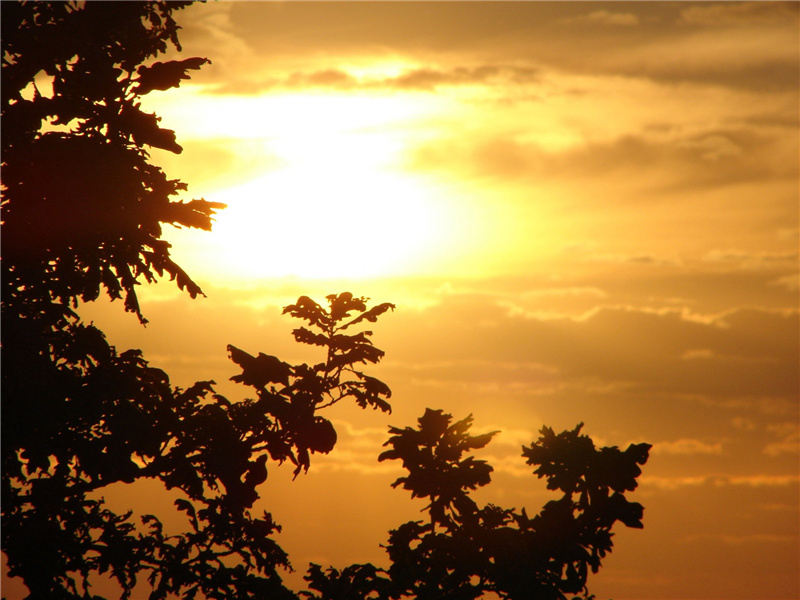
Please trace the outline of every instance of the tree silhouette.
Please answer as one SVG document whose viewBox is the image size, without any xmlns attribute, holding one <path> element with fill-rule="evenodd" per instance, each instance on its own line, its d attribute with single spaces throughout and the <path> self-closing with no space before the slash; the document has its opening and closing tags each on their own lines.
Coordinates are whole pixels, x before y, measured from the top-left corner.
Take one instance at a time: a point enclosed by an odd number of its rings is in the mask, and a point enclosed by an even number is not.
<svg viewBox="0 0 800 600">
<path fill-rule="evenodd" d="M 529 518 L 525 510 L 506 509 L 490 504 L 480 508 L 470 497 L 468 492 L 490 483 L 492 468 L 487 462 L 463 454 L 484 447 L 497 432 L 474 436 L 467 433 L 472 425 L 472 416 L 453 423 L 451 415 L 427 408 L 416 428 L 393 429 L 379 460 L 401 460 L 409 475 L 397 479 L 393 485 L 410 491 L 413 497 L 427 498 L 429 522 L 410 521 L 391 531 L 386 549 L 392 564 L 387 571 L 370 565 L 353 565 L 341 571 L 313 564 L 305 578 L 313 592 L 305 592 L 306 597 L 321 600 L 384 598 L 477 599 L 490 592 L 503 599 L 563 600 L 569 594 L 588 593 L 586 586 L 589 569 L 595 574 L 612 546 L 611 528 L 618 520 L 629 527 L 642 528 L 643 506 L 625 499 L 625 491 L 634 491 L 651 446 L 647 444 L 630 445 L 624 452 L 615 447 L 596 449 L 590 438 L 580 434 L 581 425 L 557 435 L 548 427 L 542 428 L 540 438 L 521 451 L 536 475 L 546 478 L 548 489 L 562 491 L 562 498 L 548 502 L 539 515 Z"/>
<path fill-rule="evenodd" d="M 293 333 L 297 342 L 318 347 L 323 357 L 318 363 L 292 365 L 273 356 L 228 346 L 229 357 L 241 372 L 230 378 L 248 388 L 252 397 L 234 401 L 215 393 L 213 381 L 199 381 L 185 390 L 171 385 L 167 373 L 150 365 L 138 350 L 118 351 L 98 328 L 81 320 L 77 307 L 105 293 L 144 323 L 135 286 L 167 277 L 194 298 L 203 291 L 170 257 L 170 244 L 161 237 L 163 223 L 209 230 L 219 202 L 172 199 L 187 188 L 150 162 L 149 147 L 181 152 L 174 132 L 160 127 L 158 117 L 141 109 L 142 95 L 176 87 L 208 59 L 153 62 L 171 44 L 180 49 L 173 13 L 191 2 L 34 2 L 2 3 L 2 64 L 2 544 L 9 575 L 21 577 L 34 600 L 91 598 L 95 576 L 108 575 L 120 585 L 122 599 L 147 586 L 150 598 L 297 598 L 280 577 L 290 560 L 273 538 L 280 528 L 268 512 L 250 513 L 273 464 L 292 463 L 296 476 L 309 470 L 312 454 L 332 452 L 337 440 L 335 428 L 319 411 L 343 400 L 390 413 L 390 388 L 362 370 L 383 357 L 364 327 L 395 307 L 387 302 L 373 306 L 348 292 L 328 296 L 326 307 L 303 295 L 283 312 L 304 322 Z M 394 429 L 380 460 L 400 460 L 409 473 L 394 483 L 428 502 L 429 521 L 405 523 L 390 533 L 386 548 L 393 566 L 354 565 L 341 570 L 311 565 L 307 577 L 311 598 L 476 598 L 488 591 L 507 598 L 559 598 L 584 591 L 588 568 L 596 571 L 611 546 L 611 527 L 618 519 L 628 526 L 641 527 L 641 506 L 625 499 L 647 457 L 648 445 L 596 450 L 579 428 L 557 435 L 548 429 L 523 454 L 536 473 L 564 495 L 532 519 L 511 509 L 475 505 L 468 492 L 490 482 L 491 466 L 464 454 L 487 445 L 493 434 L 470 436 L 471 417 L 455 422 L 441 411 L 427 410 L 416 429 Z M 113 484 L 129 484 L 146 479 L 158 480 L 187 519 L 185 530 L 168 534 L 156 515 L 113 512 L 97 494 Z"/>
<path fill-rule="evenodd" d="M 187 2 L 4 3 L 2 83 L 3 163 L 2 542 L 10 574 L 22 577 L 33 598 L 84 597 L 93 573 L 112 575 L 127 597 L 145 576 L 153 588 L 152 598 L 165 598 L 169 593 L 216 598 L 255 596 L 292 597 L 275 570 L 288 565 L 287 556 L 269 536 L 278 529 L 268 513 L 255 517 L 249 512 L 267 475 L 267 460 L 294 462 L 297 472 L 308 469 L 312 452 L 330 452 L 337 438 L 331 423 L 316 414 L 317 408 L 351 397 L 360 405 L 389 410 L 387 386 L 354 368 L 359 363 L 376 363 L 383 353 L 372 346 L 368 332 L 354 330 L 392 307 L 389 303 L 368 309 L 364 300 L 347 293 L 329 297 L 327 310 L 305 297 L 286 310 L 309 324 L 294 331 L 297 341 L 324 347 L 326 358 L 317 365 L 290 365 L 264 353 L 254 357 L 233 345 L 227 350 L 243 372 L 232 379 L 255 389 L 257 398 L 234 403 L 214 393 L 212 381 L 201 381 L 185 390 L 171 387 L 166 373 L 149 365 L 137 350 L 117 351 L 94 325 L 83 323 L 75 311 L 79 301 L 94 300 L 104 291 L 143 321 L 135 286 L 166 275 L 194 297 L 203 292 L 169 256 L 170 244 L 161 238 L 163 222 L 210 230 L 212 213 L 224 205 L 203 200 L 171 201 L 185 186 L 149 162 L 148 146 L 180 152 L 173 132 L 159 127 L 157 116 L 142 111 L 140 98 L 153 90 L 175 87 L 207 59 L 145 63 L 179 40 L 173 13 Z M 189 517 L 189 531 L 165 536 L 161 522 L 153 515 L 116 514 L 89 494 L 118 482 L 128 483 L 153 477 L 181 495 L 175 505 Z"/>
</svg>

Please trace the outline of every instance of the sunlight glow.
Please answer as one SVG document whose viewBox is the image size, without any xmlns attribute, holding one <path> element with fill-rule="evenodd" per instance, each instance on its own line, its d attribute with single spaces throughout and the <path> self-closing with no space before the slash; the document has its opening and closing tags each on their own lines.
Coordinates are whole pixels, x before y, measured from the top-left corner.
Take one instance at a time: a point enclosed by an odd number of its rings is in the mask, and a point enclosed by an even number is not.
<svg viewBox="0 0 800 600">
<path fill-rule="evenodd" d="M 309 278 L 376 276 L 407 271 L 424 261 L 443 230 L 441 205 L 423 177 L 404 172 L 399 165 L 405 145 L 403 128 L 393 127 L 393 122 L 409 117 L 417 109 L 393 98 L 388 102 L 362 97 L 297 97 L 263 98 L 262 114 L 271 116 L 269 128 L 248 110 L 233 117 L 234 107 L 226 107 L 231 129 L 239 136 L 250 123 L 250 135 L 261 139 L 265 151 L 278 156 L 280 168 L 238 186 L 214 192 L 213 199 L 229 206 L 217 216 L 202 267 L 232 277 L 274 277 L 290 275 Z"/>
<path fill-rule="evenodd" d="M 437 216 L 425 198 L 425 190 L 413 179 L 388 173 L 362 171 L 355 167 L 339 172 L 297 165 L 216 195 L 230 206 L 218 216 L 212 236 L 219 264 L 214 266 L 231 275 L 259 277 L 290 275 L 305 277 L 349 277 L 372 276 L 400 271 L 411 261 L 422 260 L 435 235 Z"/>
</svg>

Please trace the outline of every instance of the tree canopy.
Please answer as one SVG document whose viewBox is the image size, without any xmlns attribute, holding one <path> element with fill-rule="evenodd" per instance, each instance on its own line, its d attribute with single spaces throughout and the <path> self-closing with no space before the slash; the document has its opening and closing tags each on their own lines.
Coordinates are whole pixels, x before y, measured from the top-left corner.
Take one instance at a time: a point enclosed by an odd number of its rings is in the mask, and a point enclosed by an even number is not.
<svg viewBox="0 0 800 600">
<path fill-rule="evenodd" d="M 209 230 L 219 202 L 174 199 L 187 189 L 150 161 L 149 148 L 181 152 L 174 132 L 160 126 L 158 117 L 141 108 L 144 94 L 176 87 L 209 60 L 199 57 L 156 63 L 171 44 L 180 50 L 175 14 L 190 2 L 19 2 L 2 4 L 2 118 L 2 547 L 10 576 L 21 577 L 33 598 L 93 598 L 92 583 L 98 574 L 114 578 L 124 599 L 147 589 L 150 598 L 298 598 L 280 576 L 291 562 L 274 538 L 280 528 L 269 513 L 253 514 L 253 507 L 273 465 L 291 463 L 295 477 L 309 470 L 313 454 L 334 451 L 337 432 L 320 411 L 342 401 L 390 413 L 390 387 L 364 371 L 383 357 L 366 326 L 396 307 L 345 292 L 328 296 L 323 305 L 304 295 L 283 312 L 303 323 L 293 331 L 296 342 L 317 347 L 322 357 L 316 364 L 290 364 L 268 354 L 228 346 L 229 356 L 240 372 L 230 378 L 248 389 L 248 398 L 233 400 L 216 393 L 214 381 L 202 380 L 185 389 L 171 385 L 168 374 L 149 363 L 138 349 L 119 351 L 96 326 L 81 320 L 78 305 L 106 294 L 145 324 L 135 287 L 167 277 L 193 298 L 204 292 L 170 257 L 170 245 L 163 237 L 163 223 Z M 648 444 L 598 449 L 578 428 L 558 434 L 547 428 L 521 453 L 536 475 L 561 495 L 531 519 L 524 510 L 476 505 L 469 492 L 489 483 L 493 467 L 469 454 L 489 444 L 494 434 L 471 435 L 472 416 L 456 421 L 443 411 L 427 409 L 415 428 L 392 428 L 380 460 L 399 460 L 407 473 L 393 484 L 426 501 L 428 520 L 400 524 L 384 545 L 392 566 L 309 567 L 303 597 L 321 599 L 394 598 L 478 598 L 489 592 L 504 598 L 560 598 L 586 592 L 586 581 L 610 549 L 615 521 L 641 528 L 642 506 L 626 500 L 648 456 Z M 186 516 L 186 529 L 169 535 L 156 515 L 112 511 L 97 493 L 113 484 L 128 484 L 152 478 L 177 497 L 174 506 Z"/>
</svg>

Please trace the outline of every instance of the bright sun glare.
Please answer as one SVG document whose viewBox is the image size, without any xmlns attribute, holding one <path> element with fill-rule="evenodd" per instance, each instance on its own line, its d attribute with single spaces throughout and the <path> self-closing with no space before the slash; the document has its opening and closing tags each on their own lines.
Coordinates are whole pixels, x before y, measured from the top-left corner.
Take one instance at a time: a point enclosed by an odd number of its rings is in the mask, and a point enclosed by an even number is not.
<svg viewBox="0 0 800 600">
<path fill-rule="evenodd" d="M 203 268 L 231 277 L 252 278 L 294 275 L 309 278 L 366 277 L 409 272 L 424 263 L 446 229 L 442 224 L 442 204 L 434 186 L 422 177 L 403 170 L 400 164 L 409 134 L 402 122 L 422 114 L 427 108 L 401 98 L 334 95 L 295 95 L 235 100 L 235 105 L 220 108 L 219 99 L 215 112 L 227 115 L 223 123 L 215 122 L 227 136 L 260 140 L 266 153 L 278 156 L 279 167 L 240 185 L 213 192 L 213 199 L 229 206 L 218 214 L 211 234 L 204 234 Z"/>
</svg>

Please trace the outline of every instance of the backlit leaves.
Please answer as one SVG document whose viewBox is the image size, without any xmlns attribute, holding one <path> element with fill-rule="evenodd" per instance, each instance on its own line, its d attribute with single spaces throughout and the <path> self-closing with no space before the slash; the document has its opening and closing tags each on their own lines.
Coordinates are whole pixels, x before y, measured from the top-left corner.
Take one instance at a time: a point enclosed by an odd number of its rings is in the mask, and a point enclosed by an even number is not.
<svg viewBox="0 0 800 600">
<path fill-rule="evenodd" d="M 379 455 L 379 461 L 399 459 L 409 472 L 407 476 L 398 478 L 392 485 L 396 487 L 400 485 L 411 492 L 412 497 L 430 498 L 429 508 L 432 522 L 450 528 L 456 523 L 458 516 L 473 511 L 474 504 L 467 496 L 467 491 L 490 483 L 492 468 L 488 463 L 470 456 L 462 459 L 463 452 L 484 447 L 497 432 L 475 437 L 467 433 L 472 423 L 472 415 L 451 425 L 452 417 L 440 410 L 426 409 L 424 415 L 418 419 L 418 429 L 390 427 L 391 438 L 383 445 L 392 447 Z"/>
<path fill-rule="evenodd" d="M 258 388 L 263 388 L 270 383 L 281 383 L 288 387 L 289 379 L 292 369 L 289 364 L 279 360 L 277 357 L 260 353 L 256 358 L 232 345 L 227 345 L 231 360 L 243 368 L 242 375 L 231 376 L 231 380 Z"/>
<path fill-rule="evenodd" d="M 189 2 L 159 2 L 109 4 L 104 2 L 76 3 L 17 2 L 4 5 L 2 25 L 4 50 L 2 70 L 3 170 L 3 214 L 4 308 L 53 299 L 66 303 L 95 300 L 103 289 L 112 299 L 123 298 L 125 309 L 135 313 L 144 323 L 135 289 L 142 278 L 149 282 L 166 274 L 194 298 L 203 291 L 169 256 L 169 244 L 161 240 L 162 222 L 210 230 L 212 215 L 224 205 L 203 200 L 176 202 L 171 198 L 187 188 L 180 181 L 167 179 L 162 170 L 149 162 L 148 147 L 182 152 L 174 131 L 161 126 L 157 115 L 142 111 L 139 96 L 155 89 L 169 89 L 188 77 L 186 73 L 209 62 L 202 57 L 152 64 L 142 64 L 166 50 L 168 42 L 177 45 L 177 27 L 171 13 Z M 52 85 L 52 95 L 42 95 L 34 80 L 45 75 Z M 54 131 L 48 123 L 62 126 Z"/>
<path fill-rule="evenodd" d="M 612 549 L 611 528 L 617 520 L 630 527 L 641 527 L 642 506 L 628 501 L 622 492 L 632 490 L 650 449 L 648 444 L 631 445 L 624 453 L 615 448 L 596 449 L 589 437 L 580 435 L 581 426 L 557 435 L 545 426 L 540 439 L 522 450 L 530 465 L 538 465 L 537 474 L 548 479 L 548 488 L 564 492 L 562 498 L 548 502 L 537 516 L 529 518 L 525 510 L 505 509 L 490 504 L 480 508 L 469 496 L 469 492 L 490 481 L 491 466 L 463 453 L 484 447 L 497 432 L 471 436 L 472 416 L 453 423 L 452 416 L 440 410 L 426 409 L 415 428 L 390 428 L 391 435 L 379 460 L 400 460 L 408 473 L 394 482 L 418 497 L 428 498 L 429 522 L 411 521 L 391 531 L 386 548 L 391 565 L 386 571 L 366 570 L 359 564 L 340 571 L 312 566 L 306 579 L 319 594 L 306 594 L 320 600 L 333 600 L 348 592 L 355 598 L 480 598 L 490 596 L 509 599 L 526 598 L 566 600 L 577 594 L 590 599 L 586 586 L 589 570 L 597 572 L 602 558 Z"/>
<path fill-rule="evenodd" d="M 186 71 L 199 69 L 205 64 L 211 64 L 208 59 L 197 57 L 179 61 L 157 62 L 149 66 L 140 66 L 137 70 L 138 77 L 135 81 L 137 85 L 134 89 L 137 94 L 143 95 L 155 90 L 166 90 L 180 85 L 181 80 L 190 78 Z"/>
<path fill-rule="evenodd" d="M 341 322 L 355 312 L 361 313 L 345 325 L 353 325 L 355 321 L 374 320 L 392 305 L 381 305 L 381 310 L 368 309 L 366 298 L 354 298 L 350 292 L 328 296 L 328 309 L 306 296 L 300 297 L 296 303 L 285 307 L 283 313 L 305 321 L 310 326 L 295 329 L 292 334 L 298 342 L 325 349 L 324 359 L 316 364 L 290 365 L 263 353 L 254 356 L 232 345 L 227 346 L 231 360 L 242 368 L 242 373 L 231 377 L 233 381 L 253 387 L 259 393 L 255 405 L 275 420 L 275 434 L 266 446 L 272 458 L 278 461 L 289 460 L 296 465 L 295 474 L 309 470 L 311 453 L 330 453 L 337 439 L 335 430 L 329 421 L 315 414 L 318 410 L 351 397 L 361 408 L 371 407 L 390 413 L 391 390 L 385 383 L 354 368 L 356 364 L 378 363 L 384 353 L 372 344 L 370 331 L 341 333 L 346 326 Z"/>
<path fill-rule="evenodd" d="M 202 381 L 185 390 L 171 387 L 166 373 L 149 365 L 138 350 L 117 351 L 94 326 L 81 323 L 73 308 L 104 293 L 143 320 L 135 286 L 166 275 L 194 298 L 203 291 L 170 256 L 170 244 L 161 238 L 163 223 L 209 230 L 219 202 L 173 200 L 187 185 L 168 177 L 148 160 L 151 147 L 181 152 L 174 133 L 140 106 L 142 93 L 173 87 L 207 60 L 198 58 L 151 65 L 145 63 L 177 42 L 177 25 L 171 14 L 189 2 L 147 2 L 9 2 L 2 10 L 3 225 L 2 480 L 2 542 L 9 576 L 21 576 L 32 598 L 87 598 L 98 573 L 117 581 L 122 599 L 132 597 L 135 584 L 152 583 L 151 598 L 295 597 L 283 584 L 277 570 L 288 566 L 288 559 L 270 536 L 279 529 L 267 513 L 257 518 L 249 513 L 267 476 L 267 451 L 288 445 L 277 422 L 252 401 L 232 402 L 214 393 L 212 381 Z M 93 495 L 110 485 L 125 485 L 146 479 L 156 481 L 178 496 L 174 507 L 187 516 L 187 530 L 167 535 L 157 516 L 114 512 Z M 328 451 L 335 441 L 329 422 L 304 413 L 297 426 L 312 450 Z M 264 378 L 264 365 L 256 359 L 253 378 Z M 267 364 L 267 380 L 286 381 L 286 376 L 274 375 Z"/>
</svg>

